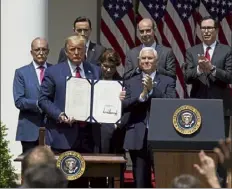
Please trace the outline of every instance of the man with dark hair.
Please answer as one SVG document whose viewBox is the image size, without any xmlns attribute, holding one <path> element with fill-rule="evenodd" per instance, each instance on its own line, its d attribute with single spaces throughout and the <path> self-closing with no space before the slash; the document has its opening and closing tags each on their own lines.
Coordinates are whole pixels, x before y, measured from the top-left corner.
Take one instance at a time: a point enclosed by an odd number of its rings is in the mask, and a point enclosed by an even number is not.
<svg viewBox="0 0 232 189">
<path fill-rule="evenodd" d="M 232 107 L 229 84 L 232 84 L 232 50 L 230 46 L 221 44 L 217 41 L 218 27 L 218 22 L 211 17 L 208 16 L 203 18 L 200 24 L 201 33 L 202 37 L 202 43 L 187 49 L 186 54 L 186 60 L 187 68 L 185 74 L 185 80 L 187 84 L 191 84 L 192 88 L 190 94 L 190 98 L 209 99 L 222 99 L 224 107 L 224 113 L 225 113 Z M 229 137 L 229 116 L 225 114 L 225 137 Z M 221 169 L 222 173 L 218 172 L 221 176 L 225 178 L 224 173 L 226 172 Z M 221 185 L 224 186 L 224 184 Z"/>
<path fill-rule="evenodd" d="M 181 175 L 177 177 L 174 178 L 171 185 L 172 188 L 199 188 L 201 187 L 199 179 L 198 179 L 195 177 L 191 175 L 186 174 L 182 174 L 184 175 Z"/>
<path fill-rule="evenodd" d="M 68 184 L 68 182 L 65 176 L 59 168 L 58 168 L 53 164 L 38 164 L 38 165 L 28 168 L 25 173 L 25 178 L 24 183 L 22 187 L 25 188 L 66 188 Z"/>
<path fill-rule="evenodd" d="M 16 108 L 20 110 L 19 115 L 17 131 L 16 136 L 16 141 L 21 141 L 22 147 L 22 152 L 25 153 L 29 150 L 37 146 L 38 144 L 39 133 L 39 129 L 44 123 L 44 115 L 42 111 L 38 107 L 38 99 L 40 88 L 41 82 L 42 82 L 45 71 L 51 64 L 47 63 L 47 57 L 49 53 L 49 46 L 47 40 L 41 37 L 37 37 L 32 41 L 31 46 L 31 55 L 33 59 L 31 63 L 20 68 L 16 69 L 13 84 L 13 95 Z"/>
<path fill-rule="evenodd" d="M 73 27 L 73 31 L 78 35 L 84 36 L 86 39 L 86 51 L 85 58 L 86 56 L 86 61 L 92 63 L 98 63 L 99 58 L 105 49 L 106 48 L 98 44 L 91 42 L 90 40 L 91 30 L 92 32 L 91 22 L 89 18 L 83 17 L 78 17 L 74 22 Z M 66 53 L 64 48 L 62 48 L 59 55 L 58 63 L 66 61 L 67 59 Z"/>
<path fill-rule="evenodd" d="M 27 153 L 23 159 L 22 164 L 22 172 L 23 176 L 26 170 L 29 168 L 39 164 L 46 164 L 51 163 L 49 164 L 54 164 L 56 163 L 54 153 L 48 148 L 44 146 L 38 146 Z"/>
<path fill-rule="evenodd" d="M 142 44 L 134 48 L 127 52 L 126 56 L 125 65 L 125 71 L 124 78 L 126 79 L 130 77 L 135 74 L 136 74 L 136 69 L 138 69 L 138 65 L 139 59 L 138 60 L 140 50 L 145 47 L 150 47 L 154 48 L 157 52 L 159 57 L 158 64 L 158 70 L 161 74 L 172 77 L 172 78 L 176 79 L 176 72 L 175 57 L 173 51 L 169 48 L 159 44 L 155 41 L 155 34 L 156 26 L 154 22 L 150 19 L 148 18 L 144 18 L 139 22 L 138 27 L 139 32 Z"/>
</svg>

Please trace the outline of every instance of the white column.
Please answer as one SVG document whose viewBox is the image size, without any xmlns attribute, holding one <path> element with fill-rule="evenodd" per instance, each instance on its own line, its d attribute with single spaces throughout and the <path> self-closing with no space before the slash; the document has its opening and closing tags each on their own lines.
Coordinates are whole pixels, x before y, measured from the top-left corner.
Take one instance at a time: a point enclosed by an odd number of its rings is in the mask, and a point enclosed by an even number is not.
<svg viewBox="0 0 232 189">
<path fill-rule="evenodd" d="M 14 158 L 22 152 L 21 143 L 15 141 L 16 131 L 18 119 L 18 114 L 19 112 L 14 105 L 13 96 L 13 80 L 15 69 L 30 63 L 32 60 L 30 53 L 30 48 L 31 42 L 34 38 L 39 36 L 47 38 L 48 20 L 48 0 L 1 0 L 1 121 L 7 126 L 8 130 L 8 135 L 7 139 L 10 140 L 10 145 L 9 143 L 10 150 Z M 13 163 L 18 173 L 20 170 L 20 164 L 15 162 Z"/>
</svg>

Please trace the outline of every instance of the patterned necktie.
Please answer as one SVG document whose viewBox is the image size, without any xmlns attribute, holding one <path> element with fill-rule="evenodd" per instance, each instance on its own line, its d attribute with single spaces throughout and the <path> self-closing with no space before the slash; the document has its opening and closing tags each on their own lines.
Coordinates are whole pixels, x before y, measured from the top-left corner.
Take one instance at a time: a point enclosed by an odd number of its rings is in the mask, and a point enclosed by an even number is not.
<svg viewBox="0 0 232 189">
<path fill-rule="evenodd" d="M 40 85 L 42 83 L 44 76 L 45 67 L 43 66 L 41 66 L 39 67 L 40 71 Z"/>
<path fill-rule="evenodd" d="M 211 60 L 210 57 L 209 51 L 211 48 L 212 47 L 207 47 L 206 50 L 205 54 L 205 58 L 206 58 L 210 61 Z"/>
<path fill-rule="evenodd" d="M 79 66 L 77 66 L 76 71 L 76 78 L 81 78 L 80 70 L 81 70 Z"/>
</svg>

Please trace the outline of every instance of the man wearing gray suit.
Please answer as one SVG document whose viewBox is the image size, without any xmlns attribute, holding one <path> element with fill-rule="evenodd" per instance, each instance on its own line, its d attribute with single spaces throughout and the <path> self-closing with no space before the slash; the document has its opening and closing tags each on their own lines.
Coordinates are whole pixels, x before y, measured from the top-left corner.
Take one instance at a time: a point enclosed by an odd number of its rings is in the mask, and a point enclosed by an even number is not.
<svg viewBox="0 0 232 189">
<path fill-rule="evenodd" d="M 127 53 L 125 63 L 125 72 L 124 78 L 127 78 L 131 76 L 135 73 L 138 66 L 138 61 L 139 53 L 143 47 L 153 47 L 157 52 L 159 57 L 158 64 L 159 65 L 158 70 L 161 74 L 172 77 L 172 78 L 176 79 L 176 72 L 175 57 L 172 50 L 169 48 L 159 44 L 155 41 L 155 32 L 156 26 L 154 22 L 152 22 L 152 20 L 148 18 L 145 18 L 139 22 L 138 27 L 141 40 L 142 44 L 132 49 Z"/>
<path fill-rule="evenodd" d="M 202 19 L 200 26 L 202 38 L 202 43 L 190 48 L 186 52 L 186 64 L 187 66 L 185 74 L 185 79 L 187 84 L 192 84 L 192 88 L 190 94 L 190 98 L 211 99 L 221 99 L 223 100 L 225 116 L 225 136 L 228 137 L 229 133 L 229 117 L 230 116 L 226 115 L 227 110 L 232 109 L 231 104 L 231 99 L 229 86 L 232 82 L 232 54 L 231 47 L 226 45 L 221 44 L 216 40 L 218 32 L 218 22 L 211 17 L 207 16 Z M 218 171 L 220 177 L 225 177 L 225 172 L 219 167 Z M 222 174 L 219 172 L 222 171 Z"/>
</svg>

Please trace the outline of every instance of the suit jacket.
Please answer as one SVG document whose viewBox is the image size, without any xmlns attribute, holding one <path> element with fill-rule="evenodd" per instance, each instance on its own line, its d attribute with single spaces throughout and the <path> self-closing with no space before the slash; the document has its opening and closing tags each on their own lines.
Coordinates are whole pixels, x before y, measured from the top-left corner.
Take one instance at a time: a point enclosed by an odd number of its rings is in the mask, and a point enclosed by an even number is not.
<svg viewBox="0 0 232 189">
<path fill-rule="evenodd" d="M 104 52 L 105 49 L 106 48 L 98 44 L 94 43 L 93 44 L 90 40 L 88 51 L 87 53 L 87 57 L 86 61 L 92 63 L 96 63 L 94 64 L 98 63 L 100 57 L 103 52 Z M 63 62 L 67 60 L 67 56 L 66 56 L 64 48 L 63 47 L 60 51 L 58 62 L 58 63 Z"/>
<path fill-rule="evenodd" d="M 44 122 L 43 121 L 44 116 L 43 115 L 40 111 L 37 105 L 38 98 L 40 89 L 40 87 L 35 68 L 32 62 L 30 64 L 22 67 L 18 69 L 16 69 L 13 84 L 13 94 L 15 106 L 20 110 L 16 135 L 16 140 L 19 141 L 35 141 L 38 139 L 39 133 L 39 127 L 43 126 Z M 49 67 L 52 65 L 48 63 L 47 62 L 47 66 Z"/>
<path fill-rule="evenodd" d="M 155 50 L 157 51 L 159 59 L 158 60 L 158 70 L 161 74 L 169 76 L 175 79 L 176 79 L 176 70 L 175 57 L 172 50 L 169 48 L 159 44 L 157 44 Z M 132 49 L 127 53 L 125 63 L 125 73 L 127 74 L 137 67 L 138 67 L 138 60 L 139 54 L 142 48 L 142 45 L 141 45 Z"/>
<path fill-rule="evenodd" d="M 151 102 L 151 98 L 176 98 L 175 86 L 176 88 L 176 83 L 174 79 L 168 76 L 163 75 L 157 72 L 154 81 L 153 92 L 151 96 L 144 102 L 139 102 L 139 97 L 143 89 L 142 80 L 142 73 L 133 77 L 125 82 L 126 93 L 126 97 L 124 101 L 123 100 L 123 104 L 124 118 L 123 116 L 124 127 L 126 127 L 126 133 L 124 143 L 124 148 L 131 150 L 138 150 L 142 149 L 145 138 L 145 132 L 147 127 L 147 123 L 149 116 L 150 106 Z"/>
<path fill-rule="evenodd" d="M 76 141 L 78 134 L 79 127 L 75 125 L 71 127 L 67 124 L 58 122 L 58 118 L 61 113 L 65 111 L 66 82 L 66 77 L 72 76 L 70 68 L 67 61 L 60 63 L 55 65 L 47 70 L 45 75 L 44 80 L 41 86 L 41 90 L 38 103 L 40 107 L 48 116 L 47 120 L 46 129 L 46 143 L 52 147 L 58 149 L 71 149 Z M 100 75 L 100 68 L 94 65 L 87 62 L 83 62 L 83 65 L 86 78 L 91 79 L 99 79 Z"/>
<path fill-rule="evenodd" d="M 186 52 L 186 60 L 187 68 L 185 74 L 185 79 L 187 84 L 192 84 L 192 88 L 190 94 L 190 98 L 213 99 L 223 99 L 224 103 L 224 108 L 230 108 L 227 106 L 231 106 L 231 97 L 230 97 L 228 84 L 232 83 L 232 54 L 231 47 L 218 43 L 217 43 L 213 54 L 211 58 L 211 63 L 216 66 L 216 74 L 215 78 L 212 74 L 205 74 L 197 75 L 198 54 L 204 54 L 203 46 L 204 45 L 200 44 L 188 49 Z"/>
</svg>

